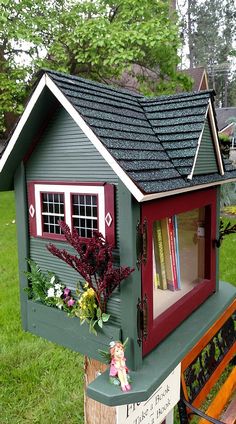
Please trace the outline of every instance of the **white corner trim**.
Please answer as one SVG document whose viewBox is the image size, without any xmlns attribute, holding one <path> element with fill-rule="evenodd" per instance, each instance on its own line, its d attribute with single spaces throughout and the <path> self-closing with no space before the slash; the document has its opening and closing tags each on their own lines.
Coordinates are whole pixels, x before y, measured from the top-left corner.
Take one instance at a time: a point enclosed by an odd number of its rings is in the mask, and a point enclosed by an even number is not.
<svg viewBox="0 0 236 424">
<path fill-rule="evenodd" d="M 1 172 L 19 136 L 25 124 L 28 119 L 30 114 L 42 91 L 46 84 L 46 80 L 45 75 L 43 75 L 39 82 L 28 103 L 16 127 L 2 156 L 0 159 L 0 172 Z"/>
<path fill-rule="evenodd" d="M 47 86 L 55 96 L 72 118 L 77 124 L 99 152 L 106 161 L 126 186 L 136 199 L 138 202 L 142 201 L 144 195 L 133 182 L 123 170 L 94 133 L 70 102 L 47 74 L 46 75 L 46 84 Z"/>
</svg>

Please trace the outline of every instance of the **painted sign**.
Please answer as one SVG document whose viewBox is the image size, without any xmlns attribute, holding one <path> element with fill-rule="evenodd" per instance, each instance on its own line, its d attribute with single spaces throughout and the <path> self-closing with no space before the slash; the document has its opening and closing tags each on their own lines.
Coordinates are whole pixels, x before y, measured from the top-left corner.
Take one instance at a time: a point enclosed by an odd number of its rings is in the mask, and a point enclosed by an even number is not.
<svg viewBox="0 0 236 424">
<path fill-rule="evenodd" d="M 163 382 L 147 401 L 139 403 L 118 406 L 116 410 L 116 414 L 117 424 L 160 424 L 174 407 L 180 399 L 180 363 L 167 378 Z"/>
</svg>

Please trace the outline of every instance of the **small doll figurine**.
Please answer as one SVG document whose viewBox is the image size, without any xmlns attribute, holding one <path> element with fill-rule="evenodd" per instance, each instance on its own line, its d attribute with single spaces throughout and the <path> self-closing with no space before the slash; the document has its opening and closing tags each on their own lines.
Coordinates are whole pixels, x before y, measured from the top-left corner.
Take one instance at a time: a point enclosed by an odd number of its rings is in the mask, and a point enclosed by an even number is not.
<svg viewBox="0 0 236 424">
<path fill-rule="evenodd" d="M 131 390 L 131 387 L 128 380 L 128 369 L 126 366 L 126 360 L 124 356 L 124 345 L 119 341 L 112 341 L 110 344 L 110 354 L 111 358 L 110 367 L 110 371 L 109 373 L 110 377 L 118 377 L 121 387 L 121 389 L 123 392 Z"/>
</svg>

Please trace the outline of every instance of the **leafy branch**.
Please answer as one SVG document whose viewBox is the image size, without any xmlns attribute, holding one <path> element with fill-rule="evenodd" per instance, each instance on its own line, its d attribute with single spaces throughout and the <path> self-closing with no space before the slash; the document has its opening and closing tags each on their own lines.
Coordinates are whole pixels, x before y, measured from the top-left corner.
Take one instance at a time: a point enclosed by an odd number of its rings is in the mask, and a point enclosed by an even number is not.
<svg viewBox="0 0 236 424">
<path fill-rule="evenodd" d="M 64 234 L 67 241 L 75 250 L 78 253 L 74 255 L 63 249 L 59 249 L 53 244 L 48 244 L 47 248 L 52 254 L 65 262 L 79 273 L 85 280 L 90 288 L 94 290 L 96 299 L 101 312 L 106 312 L 106 305 L 114 290 L 120 285 L 121 281 L 128 277 L 134 270 L 134 268 L 126 267 L 114 267 L 112 253 L 113 248 L 104 238 L 102 234 L 98 232 L 94 233 L 94 235 L 87 243 L 82 239 L 74 227 L 71 231 L 68 225 L 64 221 L 59 221 L 59 224 Z"/>
</svg>

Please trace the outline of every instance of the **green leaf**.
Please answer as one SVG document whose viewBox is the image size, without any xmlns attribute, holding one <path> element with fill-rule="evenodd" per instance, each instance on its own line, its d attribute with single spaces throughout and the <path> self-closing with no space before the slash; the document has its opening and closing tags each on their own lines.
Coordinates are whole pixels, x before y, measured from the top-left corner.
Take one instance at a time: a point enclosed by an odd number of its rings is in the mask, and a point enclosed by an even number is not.
<svg viewBox="0 0 236 424">
<path fill-rule="evenodd" d="M 103 322 L 107 322 L 109 320 L 110 316 L 110 314 L 103 313 L 102 316 L 102 320 Z"/>
<path fill-rule="evenodd" d="M 103 327 L 103 323 L 102 319 L 99 319 L 98 322 L 99 327 L 102 328 Z"/>
</svg>

